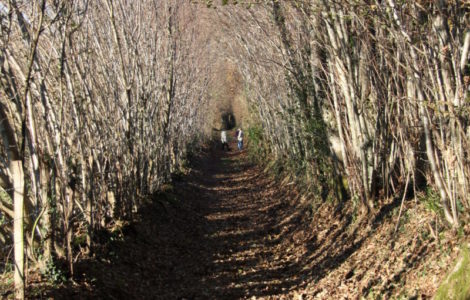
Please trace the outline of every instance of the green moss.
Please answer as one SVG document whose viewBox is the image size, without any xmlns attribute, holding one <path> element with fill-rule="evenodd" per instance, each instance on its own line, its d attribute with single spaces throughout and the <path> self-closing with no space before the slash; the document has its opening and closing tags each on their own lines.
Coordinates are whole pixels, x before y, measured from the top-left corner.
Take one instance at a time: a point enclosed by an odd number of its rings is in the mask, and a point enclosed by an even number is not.
<svg viewBox="0 0 470 300">
<path fill-rule="evenodd" d="M 75 247 L 84 246 L 86 245 L 86 234 L 78 234 L 80 235 L 76 235 L 73 240 L 73 244 Z"/>
<path fill-rule="evenodd" d="M 0 201 L 1 201 L 10 205 L 12 205 L 12 200 L 9 194 L 2 188 L 0 188 Z"/>
<path fill-rule="evenodd" d="M 468 247 L 464 246 L 466 247 L 462 247 L 462 253 L 461 257 L 457 260 L 457 264 L 453 271 L 441 285 L 438 290 L 435 298 L 436 300 L 443 299 L 457 299 L 461 300 L 470 299 L 470 263 L 470 255 Z"/>
</svg>

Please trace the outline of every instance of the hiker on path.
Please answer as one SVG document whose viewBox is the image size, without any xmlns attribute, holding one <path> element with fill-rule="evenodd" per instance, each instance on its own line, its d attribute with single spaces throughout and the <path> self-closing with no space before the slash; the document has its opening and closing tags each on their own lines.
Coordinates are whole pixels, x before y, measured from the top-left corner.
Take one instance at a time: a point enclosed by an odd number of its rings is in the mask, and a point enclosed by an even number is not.
<svg viewBox="0 0 470 300">
<path fill-rule="evenodd" d="M 243 149 L 243 136 L 244 134 L 242 130 L 240 129 L 242 128 L 238 128 L 237 133 L 238 149 L 241 150 Z"/>
<path fill-rule="evenodd" d="M 221 132 L 221 136 L 222 150 L 225 150 L 226 147 L 228 152 L 229 151 L 229 147 L 227 141 L 227 134 L 225 130 L 223 129 Z"/>
</svg>

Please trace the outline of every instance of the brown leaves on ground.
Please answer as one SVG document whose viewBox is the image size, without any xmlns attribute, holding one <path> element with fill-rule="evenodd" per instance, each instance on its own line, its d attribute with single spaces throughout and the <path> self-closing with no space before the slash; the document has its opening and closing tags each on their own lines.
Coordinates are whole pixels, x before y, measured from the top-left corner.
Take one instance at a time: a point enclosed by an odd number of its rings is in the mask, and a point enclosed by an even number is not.
<svg viewBox="0 0 470 300">
<path fill-rule="evenodd" d="M 330 204 L 325 204 L 313 211 L 308 201 L 303 200 L 292 184 L 280 185 L 258 168 L 248 163 L 244 152 L 214 152 L 197 162 L 193 171 L 181 181 L 174 183 L 172 199 L 157 197 L 141 211 L 138 222 L 121 227 L 122 238 L 108 243 L 94 259 L 80 261 L 77 265 L 76 285 L 68 284 L 44 294 L 55 298 L 160 299 L 321 299 L 395 298 L 401 296 L 412 298 L 428 298 L 432 296 L 456 254 L 453 244 L 445 242 L 445 235 L 439 244 L 428 227 L 434 222 L 434 215 L 409 200 L 397 234 L 393 234 L 399 201 L 384 202 L 375 214 L 367 217 L 356 216 L 353 208 L 347 205 L 340 212 Z"/>
</svg>

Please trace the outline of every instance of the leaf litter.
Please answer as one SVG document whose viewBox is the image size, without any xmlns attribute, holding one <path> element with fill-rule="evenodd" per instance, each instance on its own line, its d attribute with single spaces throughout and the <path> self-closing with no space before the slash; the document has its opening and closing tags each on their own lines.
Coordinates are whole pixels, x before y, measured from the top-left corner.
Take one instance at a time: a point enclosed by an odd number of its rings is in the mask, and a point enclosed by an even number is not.
<svg viewBox="0 0 470 300">
<path fill-rule="evenodd" d="M 289 179 L 281 185 L 260 168 L 248 162 L 246 151 L 223 152 L 214 150 L 194 162 L 192 171 L 173 184 L 171 203 L 155 197 L 140 211 L 136 222 L 122 224 L 123 239 L 116 241 L 110 241 L 97 245 L 94 257 L 79 260 L 76 265 L 77 275 L 74 281 L 57 286 L 50 286 L 40 280 L 30 285 L 29 294 L 34 298 L 75 299 L 295 299 L 391 299 L 396 298 L 427 299 L 432 297 L 458 253 L 455 236 L 448 231 L 442 232 L 439 241 L 429 229 L 436 216 L 421 204 L 410 200 L 405 203 L 407 216 L 396 235 L 394 231 L 398 205 L 396 200 L 383 200 L 376 212 L 366 217 L 356 216 L 353 206 L 346 203 L 338 214 L 334 203 L 324 203 L 313 211 L 307 196 L 300 195 Z"/>
</svg>

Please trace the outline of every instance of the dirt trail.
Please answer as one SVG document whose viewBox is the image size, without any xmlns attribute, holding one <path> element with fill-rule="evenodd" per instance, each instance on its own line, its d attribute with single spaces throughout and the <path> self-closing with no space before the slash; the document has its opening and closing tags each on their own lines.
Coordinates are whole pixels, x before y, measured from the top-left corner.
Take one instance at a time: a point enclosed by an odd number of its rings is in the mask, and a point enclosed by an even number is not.
<svg viewBox="0 0 470 300">
<path fill-rule="evenodd" d="M 435 289 L 443 269 L 436 268 L 433 283 L 425 277 L 417 277 L 436 252 L 436 246 L 428 241 L 416 241 L 417 232 L 425 228 L 417 223 L 406 224 L 403 230 L 411 233 L 397 239 L 393 238 L 393 215 L 400 202 L 390 202 L 367 223 L 353 219 L 352 213 L 325 205 L 316 210 L 314 222 L 310 207 L 290 184 L 281 186 L 255 166 L 248 164 L 245 152 L 213 150 L 211 154 L 197 161 L 191 173 L 173 184 L 173 191 L 158 196 L 140 212 L 137 222 L 127 225 L 104 240 L 104 246 L 93 259 L 79 261 L 76 266 L 75 285 L 67 285 L 45 294 L 56 299 L 248 299 L 355 299 L 363 295 L 397 295 L 419 284 L 421 289 L 413 292 L 423 298 L 429 297 Z M 406 270 L 413 265 L 417 272 L 411 273 Z M 401 282 L 398 291 L 395 282 Z M 428 269 L 426 277 L 432 275 Z"/>
<path fill-rule="evenodd" d="M 287 294 L 300 284 L 301 267 L 292 252 L 296 249 L 285 250 L 292 242 L 285 243 L 284 236 L 298 226 L 308 214 L 289 205 L 285 200 L 296 196 L 294 192 L 280 189 L 277 184 L 256 167 L 247 162 L 244 151 L 239 152 L 233 144 L 231 152 L 216 150 L 196 163 L 192 173 L 174 184 L 173 191 L 165 197 L 159 196 L 158 200 L 143 209 L 138 222 L 124 227 L 112 237 L 113 241 L 99 254 L 97 259 L 77 263 L 77 287 L 65 286 L 48 294 L 56 298 L 80 298 L 95 297 L 111 299 L 234 299 L 271 296 Z"/>
</svg>

